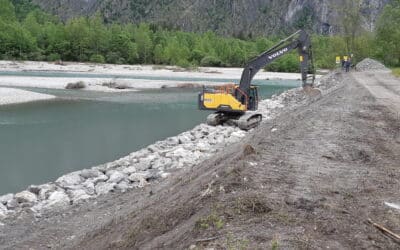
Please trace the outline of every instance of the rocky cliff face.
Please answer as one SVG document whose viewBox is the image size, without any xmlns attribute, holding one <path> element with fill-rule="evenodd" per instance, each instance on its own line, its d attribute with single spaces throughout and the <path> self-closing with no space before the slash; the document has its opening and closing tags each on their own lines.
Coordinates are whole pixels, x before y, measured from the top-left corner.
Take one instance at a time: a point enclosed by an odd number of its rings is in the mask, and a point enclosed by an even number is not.
<svg viewBox="0 0 400 250">
<path fill-rule="evenodd" d="M 154 0 L 150 1 L 142 0 L 32 0 L 44 9 L 58 15 L 64 20 L 77 16 L 91 15 L 98 11 L 104 16 L 107 22 L 117 21 L 122 22 L 139 22 L 143 21 L 155 23 L 188 31 L 200 31 L 213 30 L 224 35 L 246 36 L 253 35 L 278 34 L 282 32 L 295 30 L 301 27 L 305 27 L 321 34 L 337 33 L 340 29 L 341 9 L 345 0 L 248 0 Z M 361 0 L 361 6 L 360 11 L 363 27 L 368 30 L 373 30 L 379 13 L 390 0 Z"/>
</svg>

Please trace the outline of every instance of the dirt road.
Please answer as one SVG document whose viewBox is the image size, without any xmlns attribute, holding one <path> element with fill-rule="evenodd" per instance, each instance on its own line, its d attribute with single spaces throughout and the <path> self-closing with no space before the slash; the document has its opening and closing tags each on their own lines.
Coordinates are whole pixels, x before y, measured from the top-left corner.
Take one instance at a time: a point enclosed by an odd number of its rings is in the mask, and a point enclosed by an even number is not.
<svg viewBox="0 0 400 250">
<path fill-rule="evenodd" d="M 399 81 L 387 75 L 383 78 L 376 74 L 372 77 L 366 73 L 334 74 L 335 83 L 329 82 L 322 86 L 324 97 L 318 100 L 311 100 L 283 111 L 278 117 L 259 127 L 242 142 L 227 149 L 216 157 L 190 169 L 177 171 L 172 177 L 162 182 L 123 194 L 118 193 L 107 195 L 93 202 L 75 205 L 69 211 L 55 211 L 44 214 L 42 218 L 35 218 L 28 212 L 18 220 L 8 221 L 0 229 L 0 248 L 11 249 L 25 248 L 124 249 L 307 249 L 399 249 L 399 242 L 382 233 L 366 222 L 368 218 L 400 234 L 400 210 L 389 207 L 384 202 L 400 204 L 400 125 L 398 115 L 388 110 L 396 107 L 398 90 Z M 381 95 L 395 102 L 381 102 Z"/>
<path fill-rule="evenodd" d="M 389 108 L 397 114 L 400 114 L 400 88 L 399 79 L 394 76 L 386 71 L 373 71 L 371 72 L 354 72 L 352 75 L 355 80 L 360 84 L 367 88 L 372 95 L 381 103 Z"/>
</svg>

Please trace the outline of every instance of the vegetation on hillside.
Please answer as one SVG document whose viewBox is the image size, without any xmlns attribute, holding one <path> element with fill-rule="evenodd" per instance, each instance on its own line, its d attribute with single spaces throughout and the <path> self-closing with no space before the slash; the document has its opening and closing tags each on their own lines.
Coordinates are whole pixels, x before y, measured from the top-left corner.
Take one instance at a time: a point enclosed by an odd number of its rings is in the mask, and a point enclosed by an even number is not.
<svg viewBox="0 0 400 250">
<path fill-rule="evenodd" d="M 398 77 L 400 77 L 400 68 L 396 68 L 392 69 L 393 74 Z"/>
<path fill-rule="evenodd" d="M 100 14 L 90 17 L 84 17 L 74 18 L 63 24 L 58 18 L 43 12 L 26 0 L 0 0 L 0 59 L 37 60 L 55 61 L 60 59 L 67 61 L 87 61 L 99 63 L 160 64 L 177 65 L 183 67 L 208 66 L 242 66 L 251 58 L 272 46 L 280 38 L 272 37 L 261 37 L 245 40 L 234 38 L 218 36 L 212 31 L 201 33 L 191 33 L 167 29 L 151 24 L 105 24 Z M 333 36 L 312 36 L 316 66 L 324 68 L 331 68 L 335 66 L 335 56 L 353 53 L 357 61 L 365 57 L 374 57 L 382 60 L 387 64 L 393 66 L 400 66 L 400 25 L 400 0 L 395 0 L 392 4 L 386 7 L 378 23 L 376 34 L 366 32 L 353 37 L 349 46 L 347 37 Z M 295 52 L 269 66 L 269 70 L 293 72 L 298 71 L 298 59 Z"/>
</svg>

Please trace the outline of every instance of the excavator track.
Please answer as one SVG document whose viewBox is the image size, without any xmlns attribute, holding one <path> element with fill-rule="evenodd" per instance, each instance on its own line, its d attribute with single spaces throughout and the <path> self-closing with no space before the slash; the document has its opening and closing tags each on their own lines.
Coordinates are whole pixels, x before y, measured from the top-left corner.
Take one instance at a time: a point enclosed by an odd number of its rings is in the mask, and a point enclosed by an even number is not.
<svg viewBox="0 0 400 250">
<path fill-rule="evenodd" d="M 236 126 L 243 130 L 249 130 L 256 127 L 260 124 L 262 120 L 262 116 L 260 113 L 248 111 L 242 115 L 234 114 L 229 114 L 221 112 L 217 112 L 209 115 L 207 118 L 207 124 L 211 126 L 215 126 L 224 124 L 227 125 L 232 126 Z"/>
<path fill-rule="evenodd" d="M 262 119 L 262 115 L 258 113 L 251 112 L 247 112 L 239 118 L 237 124 L 239 128 L 246 131 L 256 127 L 261 123 Z"/>
</svg>

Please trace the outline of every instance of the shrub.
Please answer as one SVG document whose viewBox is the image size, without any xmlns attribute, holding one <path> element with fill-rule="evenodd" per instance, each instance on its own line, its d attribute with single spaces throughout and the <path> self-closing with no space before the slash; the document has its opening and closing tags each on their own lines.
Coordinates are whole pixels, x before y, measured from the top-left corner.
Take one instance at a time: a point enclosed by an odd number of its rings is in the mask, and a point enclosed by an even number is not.
<svg viewBox="0 0 400 250">
<path fill-rule="evenodd" d="M 106 61 L 107 63 L 116 64 L 123 64 L 125 63 L 125 59 L 119 55 L 121 54 L 117 52 L 110 52 L 108 53 L 107 53 L 106 57 Z"/>
<path fill-rule="evenodd" d="M 201 66 L 209 66 L 218 67 L 222 65 L 222 61 L 220 59 L 213 56 L 207 56 L 203 58 L 200 63 Z"/>
<path fill-rule="evenodd" d="M 75 83 L 68 83 L 66 87 L 66 89 L 82 89 L 86 87 L 85 83 L 83 81 L 79 81 Z"/>
<path fill-rule="evenodd" d="M 57 53 L 53 53 L 49 55 L 48 54 L 47 59 L 49 61 L 57 61 L 61 59 L 61 56 Z"/>
<path fill-rule="evenodd" d="M 104 56 L 103 56 L 99 54 L 95 54 L 91 56 L 89 60 L 90 62 L 99 63 L 105 63 L 105 59 Z"/>
</svg>

